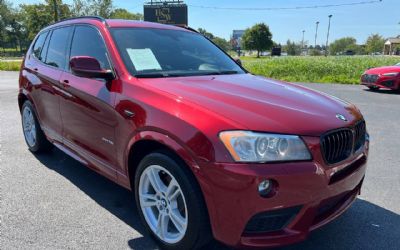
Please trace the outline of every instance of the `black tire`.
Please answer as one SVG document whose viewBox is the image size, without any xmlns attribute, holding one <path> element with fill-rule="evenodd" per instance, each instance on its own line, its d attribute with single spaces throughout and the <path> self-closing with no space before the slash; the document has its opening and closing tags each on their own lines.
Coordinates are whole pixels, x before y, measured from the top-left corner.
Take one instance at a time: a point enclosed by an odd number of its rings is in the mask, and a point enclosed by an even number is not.
<svg viewBox="0 0 400 250">
<path fill-rule="evenodd" d="M 35 110 L 32 104 L 29 100 L 28 100 L 23 103 L 23 105 L 21 111 L 21 115 L 22 127 L 26 144 L 27 144 L 29 150 L 34 153 L 42 153 L 47 152 L 51 150 L 53 146 L 47 139 L 43 132 L 37 119 Z M 24 127 L 24 118 L 23 114 L 25 109 L 28 109 L 31 113 L 33 117 L 35 128 L 35 142 L 30 144 L 28 141 L 26 133 Z"/>
<path fill-rule="evenodd" d="M 204 246 L 211 241 L 212 237 L 210 227 L 208 214 L 204 200 L 199 186 L 196 179 L 185 164 L 167 152 L 160 151 L 152 153 L 144 157 L 140 163 L 136 171 L 134 183 L 135 191 L 135 198 L 139 215 L 146 229 L 156 242 L 162 249 L 173 250 L 181 250 L 198 249 Z M 188 222 L 186 231 L 184 236 L 178 243 L 170 244 L 160 239 L 151 229 L 147 223 L 142 211 L 139 196 L 139 184 L 140 178 L 146 168 L 152 165 L 156 165 L 161 166 L 170 172 L 178 183 L 183 193 L 186 202 L 188 217 Z"/>
</svg>

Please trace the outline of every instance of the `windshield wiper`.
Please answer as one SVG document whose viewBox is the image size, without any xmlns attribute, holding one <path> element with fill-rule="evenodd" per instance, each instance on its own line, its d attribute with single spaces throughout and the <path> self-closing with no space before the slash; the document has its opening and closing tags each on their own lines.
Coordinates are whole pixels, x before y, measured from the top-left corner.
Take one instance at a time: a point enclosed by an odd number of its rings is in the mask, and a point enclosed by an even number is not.
<svg viewBox="0 0 400 250">
<path fill-rule="evenodd" d="M 233 70 L 227 70 L 223 71 L 215 71 L 203 73 L 201 74 L 205 75 L 226 75 L 233 74 L 237 74 L 240 72 Z"/>
<path fill-rule="evenodd" d="M 169 77 L 170 75 L 166 73 L 139 73 L 141 74 L 136 74 L 135 77 L 140 78 L 158 78 Z"/>
<path fill-rule="evenodd" d="M 172 72 L 170 73 L 162 72 L 142 73 L 136 74 L 135 77 L 140 78 L 157 78 L 176 77 L 186 76 L 207 75 L 222 75 L 237 74 L 240 72 L 233 70 L 226 70 L 224 71 L 217 71 L 199 72 L 185 73 L 187 72 L 179 73 Z"/>
</svg>

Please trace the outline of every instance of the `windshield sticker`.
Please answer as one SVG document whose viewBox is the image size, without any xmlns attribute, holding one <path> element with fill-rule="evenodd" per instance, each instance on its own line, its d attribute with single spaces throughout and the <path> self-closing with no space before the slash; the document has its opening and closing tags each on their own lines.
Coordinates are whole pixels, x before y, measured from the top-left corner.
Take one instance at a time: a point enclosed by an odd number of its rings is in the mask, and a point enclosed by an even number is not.
<svg viewBox="0 0 400 250">
<path fill-rule="evenodd" d="M 160 70 L 162 69 L 151 49 L 147 48 L 143 49 L 137 49 L 127 48 L 127 51 L 130 58 L 134 66 L 137 71 L 152 70 Z"/>
</svg>

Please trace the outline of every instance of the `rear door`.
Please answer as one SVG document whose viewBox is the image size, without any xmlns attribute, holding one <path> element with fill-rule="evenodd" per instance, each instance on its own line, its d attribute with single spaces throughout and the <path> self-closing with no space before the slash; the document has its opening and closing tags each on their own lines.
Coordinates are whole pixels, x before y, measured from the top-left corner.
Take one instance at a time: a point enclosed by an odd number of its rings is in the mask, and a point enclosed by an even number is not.
<svg viewBox="0 0 400 250">
<path fill-rule="evenodd" d="M 114 107 L 115 93 L 111 91 L 112 81 L 107 82 L 106 80 L 80 77 L 73 75 L 68 69 L 68 72 L 64 72 L 61 78 L 61 82 L 63 85 L 63 91 L 67 93 L 61 100 L 60 108 L 63 124 L 63 130 L 64 144 L 91 161 L 97 169 L 109 176 L 115 177 L 116 173 L 114 168 L 116 160 L 114 141 L 114 132 L 116 125 L 116 119 Z M 99 31 L 96 27 L 89 25 L 76 25 L 72 39 L 69 58 L 76 56 L 90 56 L 97 59 L 103 69 L 112 69 L 105 44 Z"/>
<path fill-rule="evenodd" d="M 62 140 L 62 125 L 60 111 L 60 102 L 59 95 L 61 92 L 59 80 L 66 66 L 66 54 L 68 41 L 70 37 L 72 27 L 63 27 L 48 31 L 45 32 L 39 36 L 34 46 L 32 55 L 29 56 L 30 72 L 33 74 L 30 81 L 34 87 L 31 91 L 41 124 L 41 126 L 47 136 L 54 140 L 61 142 Z M 41 45 L 44 37 L 45 37 L 43 45 Z"/>
</svg>

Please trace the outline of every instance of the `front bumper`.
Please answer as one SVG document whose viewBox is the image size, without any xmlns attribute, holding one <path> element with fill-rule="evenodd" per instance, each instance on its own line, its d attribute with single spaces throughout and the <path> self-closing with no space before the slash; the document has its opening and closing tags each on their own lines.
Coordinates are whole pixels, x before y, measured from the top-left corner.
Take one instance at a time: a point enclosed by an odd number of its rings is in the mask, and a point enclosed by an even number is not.
<svg viewBox="0 0 400 250">
<path fill-rule="evenodd" d="M 368 87 L 377 87 L 387 89 L 396 90 L 400 89 L 400 78 L 398 77 L 389 77 L 381 76 L 374 82 L 363 82 L 362 79 L 360 85 L 364 85 Z"/>
<path fill-rule="evenodd" d="M 202 170 L 197 174 L 207 205 L 214 237 L 225 244 L 236 247 L 257 247 L 261 248 L 281 246 L 304 240 L 311 231 L 327 223 L 337 217 L 347 209 L 359 194 L 365 173 L 368 150 L 368 140 L 360 152 L 343 162 L 328 167 L 324 163 L 319 148 L 319 138 L 311 137 L 304 137 L 313 156 L 313 161 L 292 163 L 260 164 L 214 163 L 205 163 L 200 166 Z M 256 215 L 271 211 L 284 211 L 289 210 L 295 211 L 294 216 L 279 230 L 264 232 L 246 232 L 246 227 L 251 219 Z M 278 183 L 277 193 L 271 198 L 263 198 L 257 193 L 258 184 L 265 179 L 272 179 Z"/>
</svg>

